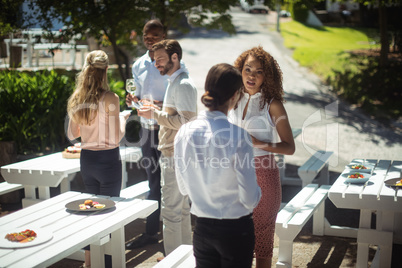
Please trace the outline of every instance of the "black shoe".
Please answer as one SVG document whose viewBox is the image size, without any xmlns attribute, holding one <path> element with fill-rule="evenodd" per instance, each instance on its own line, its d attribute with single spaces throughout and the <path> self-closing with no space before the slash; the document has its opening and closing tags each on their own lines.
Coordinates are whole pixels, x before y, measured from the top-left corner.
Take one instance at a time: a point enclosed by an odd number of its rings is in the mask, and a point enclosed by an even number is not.
<svg viewBox="0 0 402 268">
<path fill-rule="evenodd" d="M 126 249 L 134 249 L 143 247 L 149 244 L 154 244 L 158 242 L 156 235 L 152 236 L 151 236 L 147 234 L 143 233 L 141 236 L 126 245 Z"/>
</svg>

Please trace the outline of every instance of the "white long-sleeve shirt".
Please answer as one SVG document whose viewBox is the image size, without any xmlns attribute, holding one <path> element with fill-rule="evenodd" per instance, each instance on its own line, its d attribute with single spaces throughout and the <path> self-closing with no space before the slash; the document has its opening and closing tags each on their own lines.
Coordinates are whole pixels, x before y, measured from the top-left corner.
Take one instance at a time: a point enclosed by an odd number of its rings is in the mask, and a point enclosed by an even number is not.
<svg viewBox="0 0 402 268">
<path fill-rule="evenodd" d="M 261 190 L 257 183 L 253 159 L 254 157 L 249 135 L 245 130 L 229 122 L 226 115 L 218 111 L 203 111 L 196 119 L 182 126 L 176 136 L 175 141 L 174 155 L 176 176 L 180 192 L 184 195 L 188 195 L 192 202 L 191 213 L 199 217 L 222 219 L 236 219 L 251 213 L 258 203 L 261 196 Z"/>
</svg>

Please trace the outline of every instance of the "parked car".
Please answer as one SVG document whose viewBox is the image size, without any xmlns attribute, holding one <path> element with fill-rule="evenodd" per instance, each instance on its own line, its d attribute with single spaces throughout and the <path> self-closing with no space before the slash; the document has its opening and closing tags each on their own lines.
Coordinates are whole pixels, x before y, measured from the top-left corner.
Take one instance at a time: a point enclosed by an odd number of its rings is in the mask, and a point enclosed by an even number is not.
<svg viewBox="0 0 402 268">
<path fill-rule="evenodd" d="M 289 11 L 285 10 L 281 10 L 280 13 L 280 17 L 291 17 L 291 13 Z"/>
<path fill-rule="evenodd" d="M 269 10 L 267 6 L 264 5 L 264 0 L 255 0 L 253 4 L 251 5 L 245 0 L 240 0 L 240 4 L 242 9 L 247 12 L 250 13 L 261 13 L 268 14 Z"/>
</svg>

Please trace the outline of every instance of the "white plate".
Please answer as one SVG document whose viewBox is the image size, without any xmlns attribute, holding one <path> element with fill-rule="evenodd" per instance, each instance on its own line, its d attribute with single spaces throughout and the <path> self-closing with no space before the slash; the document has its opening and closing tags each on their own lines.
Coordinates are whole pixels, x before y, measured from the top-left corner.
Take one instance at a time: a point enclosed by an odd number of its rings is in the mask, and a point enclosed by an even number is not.
<svg viewBox="0 0 402 268">
<path fill-rule="evenodd" d="M 53 235 L 51 231 L 40 228 L 34 227 L 18 227 L 13 229 L 4 231 L 0 231 L 0 248 L 21 248 L 35 246 L 46 242 L 52 239 Z M 37 235 L 37 237 L 32 241 L 24 243 L 14 242 L 12 242 L 5 238 L 6 235 L 10 233 L 15 233 L 23 231 L 27 230 L 26 229 L 34 230 Z"/>
<path fill-rule="evenodd" d="M 345 182 L 350 183 L 358 184 L 362 184 L 368 181 L 371 176 L 370 174 L 359 172 L 347 172 L 349 173 L 344 173 L 341 175 L 345 178 L 346 178 Z M 365 177 L 361 178 L 348 178 L 349 175 L 356 174 L 354 173 L 359 173 L 363 175 Z"/>
<path fill-rule="evenodd" d="M 361 164 L 355 163 L 357 164 L 350 164 L 345 167 L 351 171 L 351 172 L 354 171 L 364 173 L 362 172 L 367 173 L 371 173 L 373 168 L 374 168 L 374 166 L 369 164 Z M 352 166 L 356 166 L 358 165 L 362 165 L 366 167 L 368 168 L 366 169 L 356 169 L 352 168 Z"/>
</svg>

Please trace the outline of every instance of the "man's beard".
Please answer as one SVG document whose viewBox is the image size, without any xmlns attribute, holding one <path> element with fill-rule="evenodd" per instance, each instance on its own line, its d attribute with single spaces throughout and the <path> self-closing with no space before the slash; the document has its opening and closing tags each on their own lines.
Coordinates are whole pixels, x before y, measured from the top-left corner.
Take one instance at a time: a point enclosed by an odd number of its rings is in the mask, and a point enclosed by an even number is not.
<svg viewBox="0 0 402 268">
<path fill-rule="evenodd" d="M 169 62 L 164 66 L 162 71 L 160 71 L 161 76 L 162 75 L 166 75 L 171 69 L 172 71 L 172 69 L 174 65 L 172 61 L 173 60 L 169 60 Z"/>
</svg>

